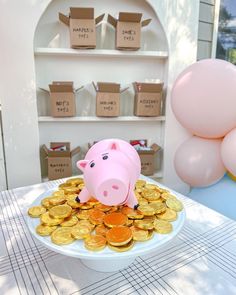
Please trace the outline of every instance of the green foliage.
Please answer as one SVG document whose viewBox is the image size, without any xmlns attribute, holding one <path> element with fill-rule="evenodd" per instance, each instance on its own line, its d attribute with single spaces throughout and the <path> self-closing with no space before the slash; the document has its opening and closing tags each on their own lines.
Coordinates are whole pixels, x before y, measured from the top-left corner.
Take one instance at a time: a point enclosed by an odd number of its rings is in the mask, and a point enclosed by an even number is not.
<svg viewBox="0 0 236 295">
<path fill-rule="evenodd" d="M 228 11 L 226 7 L 222 4 L 220 7 L 220 11 L 219 26 L 219 31 L 224 32 L 228 31 L 227 30 L 227 26 L 229 21 L 231 20 L 232 16 Z"/>
</svg>

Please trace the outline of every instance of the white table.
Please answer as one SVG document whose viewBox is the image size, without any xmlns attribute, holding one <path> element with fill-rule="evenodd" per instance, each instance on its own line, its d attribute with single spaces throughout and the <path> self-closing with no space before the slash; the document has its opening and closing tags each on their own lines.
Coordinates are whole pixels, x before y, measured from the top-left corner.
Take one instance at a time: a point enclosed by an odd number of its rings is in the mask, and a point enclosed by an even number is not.
<svg viewBox="0 0 236 295">
<path fill-rule="evenodd" d="M 7 191 L 0 193 L 0 294 L 15 295 L 22 294 L 66 294 L 98 295 L 111 294 L 151 294 L 176 295 L 180 294 L 189 295 L 201 294 L 206 295 L 226 295 L 236 294 L 236 222 L 229 219 L 183 196 L 179 196 L 184 204 L 187 214 L 187 220 L 185 226 L 177 238 L 164 247 L 150 255 L 137 258 L 134 264 L 124 270 L 114 273 L 100 273 L 91 270 L 82 265 L 78 259 L 67 257 L 50 251 L 36 241 L 30 234 L 26 226 L 25 217 L 28 207 L 35 198 L 44 191 L 52 188 L 63 181 L 59 180 Z M 225 204 L 222 195 L 222 206 Z"/>
</svg>

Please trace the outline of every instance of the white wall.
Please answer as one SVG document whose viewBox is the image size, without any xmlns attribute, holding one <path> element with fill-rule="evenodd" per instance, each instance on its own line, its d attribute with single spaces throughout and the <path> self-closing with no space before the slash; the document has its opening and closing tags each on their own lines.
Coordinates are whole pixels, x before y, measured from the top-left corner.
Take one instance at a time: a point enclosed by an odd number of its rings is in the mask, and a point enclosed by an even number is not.
<svg viewBox="0 0 236 295">
<path fill-rule="evenodd" d="M 2 134 L 1 117 L 1 104 L 0 106 L 0 191 L 6 189 L 6 181 L 5 166 L 5 162 L 3 148 Z"/>
<path fill-rule="evenodd" d="M 33 45 L 34 33 L 40 17 L 51 0 L 14 0 L 10 1 L 0 0 L 0 35 L 1 39 L 0 48 L 0 79 L 4 82 L 0 90 L 2 99 L 4 133 L 7 167 L 8 180 L 10 188 L 39 182 L 41 181 L 39 154 L 39 142 L 38 119 L 36 97 L 34 53 Z M 183 192 L 189 188 L 177 177 L 173 167 L 173 159 L 176 148 L 190 135 L 178 123 L 173 115 L 170 106 L 170 91 L 174 81 L 179 73 L 187 66 L 196 60 L 197 50 L 197 41 L 199 6 L 198 1 L 186 0 L 152 0 L 147 1 L 154 9 L 159 17 L 159 19 L 165 29 L 169 45 L 169 59 L 167 75 L 168 75 L 165 141 L 164 149 L 166 154 L 164 162 L 164 180 L 166 184 Z M 91 4 L 98 2 L 91 0 Z M 141 0 L 137 0 L 141 4 Z"/>
</svg>

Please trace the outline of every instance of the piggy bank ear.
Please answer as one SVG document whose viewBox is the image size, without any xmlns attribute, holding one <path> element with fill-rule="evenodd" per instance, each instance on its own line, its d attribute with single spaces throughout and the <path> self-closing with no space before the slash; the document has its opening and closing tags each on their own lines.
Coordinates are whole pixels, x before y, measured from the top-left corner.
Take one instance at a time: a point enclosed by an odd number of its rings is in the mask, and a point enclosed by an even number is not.
<svg viewBox="0 0 236 295">
<path fill-rule="evenodd" d="M 76 164 L 79 169 L 84 172 L 85 169 L 89 161 L 87 160 L 81 160 L 76 163 Z"/>
<path fill-rule="evenodd" d="M 118 142 L 114 142 L 116 141 L 112 142 L 109 144 L 109 145 L 108 149 L 111 150 L 120 150 L 120 148 Z"/>
</svg>

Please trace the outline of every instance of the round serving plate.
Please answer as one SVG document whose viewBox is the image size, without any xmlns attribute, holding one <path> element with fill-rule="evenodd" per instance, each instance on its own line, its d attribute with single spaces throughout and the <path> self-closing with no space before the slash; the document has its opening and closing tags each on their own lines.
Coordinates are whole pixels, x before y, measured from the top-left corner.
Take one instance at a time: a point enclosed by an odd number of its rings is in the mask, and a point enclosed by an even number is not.
<svg viewBox="0 0 236 295">
<path fill-rule="evenodd" d="M 134 261 L 137 256 L 145 255 L 153 251 L 167 243 L 173 239 L 180 231 L 183 226 L 186 217 L 184 208 L 182 211 L 178 213 L 178 218 L 176 221 L 172 222 L 173 230 L 170 234 L 160 234 L 154 233 L 153 237 L 151 240 L 143 242 L 136 242 L 133 248 L 126 252 L 117 252 L 113 251 L 107 247 L 104 250 L 97 252 L 90 251 L 85 248 L 83 240 L 77 240 L 71 244 L 67 245 L 60 246 L 55 244 L 51 242 L 50 236 L 46 237 L 41 236 L 37 234 L 35 230 L 38 224 L 40 223 L 39 218 L 32 218 L 29 216 L 27 216 L 27 223 L 30 231 L 32 235 L 46 247 L 51 250 L 64 255 L 74 257 L 81 259 L 82 263 L 88 267 L 97 271 L 108 272 L 117 271 L 124 268 L 128 266 Z M 52 192 L 56 191 L 58 187 L 54 187 L 56 188 L 46 191 L 37 197 L 29 207 L 40 205 L 42 199 L 52 194 Z M 158 183 L 148 178 L 144 178 L 148 183 L 152 183 L 156 184 L 161 187 L 165 187 Z M 176 195 L 177 194 L 169 189 L 168 190 L 172 193 Z"/>
</svg>

